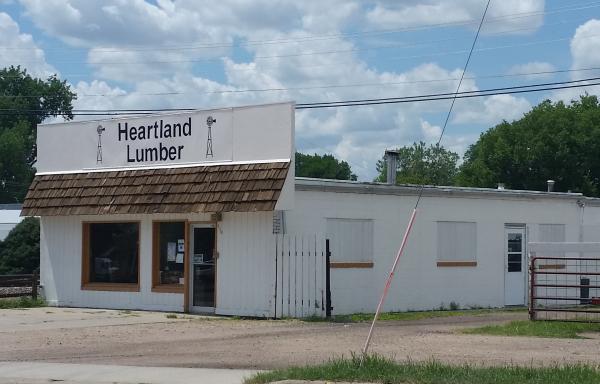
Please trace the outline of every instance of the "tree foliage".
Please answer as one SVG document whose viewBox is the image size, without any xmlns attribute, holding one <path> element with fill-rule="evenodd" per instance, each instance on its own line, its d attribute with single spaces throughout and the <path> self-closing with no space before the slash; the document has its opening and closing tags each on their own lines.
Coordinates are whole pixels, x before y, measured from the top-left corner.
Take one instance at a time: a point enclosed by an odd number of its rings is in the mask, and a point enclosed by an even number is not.
<svg viewBox="0 0 600 384">
<path fill-rule="evenodd" d="M 39 267 L 40 253 L 40 235 L 39 218 L 29 217 L 23 220 L 13 228 L 4 241 L 0 242 L 0 274 L 24 274 L 31 273 Z"/>
<path fill-rule="evenodd" d="M 350 165 L 344 161 L 340 161 L 330 154 L 323 155 L 313 154 L 315 155 L 303 154 L 296 151 L 295 158 L 295 174 L 299 177 L 306 177 L 326 179 L 349 180 L 356 180 L 357 176 L 353 174 Z"/>
<path fill-rule="evenodd" d="M 0 109 L 10 112 L 0 114 L 0 203 L 13 203 L 22 201 L 33 176 L 35 172 L 33 168 L 37 157 L 36 140 L 36 126 L 47 118 L 64 114 L 67 119 L 72 119 L 72 102 L 76 97 L 66 82 L 60 80 L 55 76 L 51 76 L 44 80 L 31 77 L 24 68 L 11 66 L 0 70 Z"/>
<path fill-rule="evenodd" d="M 397 184 L 404 184 L 452 185 L 458 170 L 457 165 L 459 158 L 458 154 L 446 149 L 438 144 L 428 146 L 422 141 L 411 146 L 405 146 L 398 149 L 399 155 L 397 166 Z M 375 181 L 386 182 L 387 167 L 386 160 L 383 158 L 377 161 L 376 168 L 379 174 Z"/>
<path fill-rule="evenodd" d="M 562 102 L 553 103 L 547 100 L 535 107 L 521 119 L 510 123 L 505 121 L 483 133 L 477 142 L 467 150 L 457 181 L 461 186 L 494 187 L 499 183 L 503 183 L 510 189 L 546 190 L 547 179 L 555 180 L 555 191 L 576 191 L 592 196 L 600 196 L 600 106 L 596 96 L 583 96 L 567 105 Z"/>
</svg>

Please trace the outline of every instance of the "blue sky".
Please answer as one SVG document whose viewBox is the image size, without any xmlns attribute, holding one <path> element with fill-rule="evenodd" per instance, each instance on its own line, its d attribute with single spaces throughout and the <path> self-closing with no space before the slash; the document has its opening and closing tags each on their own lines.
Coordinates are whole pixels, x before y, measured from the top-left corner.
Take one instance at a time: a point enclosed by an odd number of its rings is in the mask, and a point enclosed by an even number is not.
<svg viewBox="0 0 600 384">
<path fill-rule="evenodd" d="M 286 100 L 306 102 L 405 96 L 454 91 L 485 4 L 485 0 L 431 0 L 327 1 L 223 0 L 218 2 L 117 0 L 0 0 L 0 66 L 20 65 L 36 76 L 58 75 L 70 83 L 79 96 L 74 108 L 85 109 L 130 108 L 223 107 Z M 580 0 L 493 0 L 461 89 L 467 90 L 576 79 L 598 76 L 600 64 L 600 1 Z M 349 162 L 362 181 L 375 177 L 375 163 L 385 150 L 419 141 L 436 142 L 450 101 L 439 102 L 300 111 L 296 115 L 296 147 L 303 152 L 331 153 Z M 580 89 L 458 100 L 442 145 L 462 154 L 480 133 L 504 120 L 518 119 L 543 99 L 570 101 L 584 91 Z M 599 90 L 589 87 L 587 91 L 596 95 Z"/>
</svg>

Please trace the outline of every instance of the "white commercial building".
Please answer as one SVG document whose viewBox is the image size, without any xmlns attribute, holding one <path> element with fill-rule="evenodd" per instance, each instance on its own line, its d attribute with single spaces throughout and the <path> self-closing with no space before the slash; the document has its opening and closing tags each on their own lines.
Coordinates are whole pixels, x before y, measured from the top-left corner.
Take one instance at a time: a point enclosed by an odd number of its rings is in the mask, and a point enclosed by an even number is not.
<svg viewBox="0 0 600 384">
<path fill-rule="evenodd" d="M 38 126 L 38 170 L 23 207 L 24 214 L 41 217 L 41 285 L 50 305 L 196 312 L 267 317 L 325 315 L 329 272 L 332 313 L 373 312 L 420 188 L 411 186 L 294 178 L 294 104 L 286 103 L 270 105 Z M 580 241 L 583 224 L 600 224 L 600 201 L 581 194 L 426 186 L 413 230 L 398 270 L 385 310 L 433 309 L 454 303 L 462 307 L 520 305 L 527 303 L 526 241 Z M 327 263 L 327 246 L 332 255 Z"/>
</svg>

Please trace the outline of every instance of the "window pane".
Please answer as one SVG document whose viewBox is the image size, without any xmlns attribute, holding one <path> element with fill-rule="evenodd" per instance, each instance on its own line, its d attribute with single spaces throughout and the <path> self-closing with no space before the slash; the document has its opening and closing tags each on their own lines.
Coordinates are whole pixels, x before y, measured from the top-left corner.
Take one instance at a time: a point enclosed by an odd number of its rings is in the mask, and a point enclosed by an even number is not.
<svg viewBox="0 0 600 384">
<path fill-rule="evenodd" d="M 508 233 L 508 252 L 521 252 L 522 248 L 522 234 L 520 233 Z"/>
<path fill-rule="evenodd" d="M 139 225 L 136 223 L 89 223 L 89 232 L 90 282 L 125 283 L 138 283 L 138 253 Z"/>
<path fill-rule="evenodd" d="M 521 268 L 522 266 L 520 262 L 518 263 L 513 263 L 509 262 L 508 265 L 508 272 L 521 272 Z"/>
<path fill-rule="evenodd" d="M 159 239 L 158 245 L 159 259 L 159 284 L 180 284 L 180 279 L 184 278 L 184 238 L 185 224 L 182 222 L 163 222 L 158 223 Z"/>
<path fill-rule="evenodd" d="M 521 254 L 509 254 L 508 257 L 508 262 L 511 263 L 520 263 L 521 261 Z"/>
</svg>

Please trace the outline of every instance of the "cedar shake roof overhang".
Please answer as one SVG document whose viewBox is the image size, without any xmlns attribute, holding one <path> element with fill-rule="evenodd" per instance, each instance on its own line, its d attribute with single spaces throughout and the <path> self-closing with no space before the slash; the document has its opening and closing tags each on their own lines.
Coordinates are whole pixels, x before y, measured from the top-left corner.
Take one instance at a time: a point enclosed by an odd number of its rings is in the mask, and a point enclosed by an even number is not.
<svg viewBox="0 0 600 384">
<path fill-rule="evenodd" d="M 124 170 L 97 172 L 36 175 L 29 189 L 23 205 L 21 216 L 48 216 L 169 213 L 204 213 L 270 211 L 274 210 L 287 176 L 290 163 L 286 162 L 198 166 L 152 169 Z"/>
</svg>

